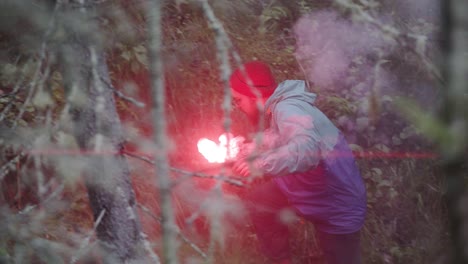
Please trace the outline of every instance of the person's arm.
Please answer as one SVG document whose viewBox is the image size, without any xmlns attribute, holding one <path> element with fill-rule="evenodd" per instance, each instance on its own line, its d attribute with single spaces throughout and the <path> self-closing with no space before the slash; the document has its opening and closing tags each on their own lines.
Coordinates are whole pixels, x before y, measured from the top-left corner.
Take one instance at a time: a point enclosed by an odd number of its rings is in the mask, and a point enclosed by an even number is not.
<svg viewBox="0 0 468 264">
<path fill-rule="evenodd" d="M 254 166 L 261 171 L 264 175 L 279 176 L 296 172 L 303 172 L 309 170 L 318 164 L 321 158 L 319 144 L 322 139 L 314 128 L 315 123 L 313 116 L 300 106 L 285 101 L 279 103 L 276 107 L 273 118 L 278 127 L 278 135 L 281 143 L 279 147 L 268 151 L 260 155 L 254 162 Z"/>
</svg>

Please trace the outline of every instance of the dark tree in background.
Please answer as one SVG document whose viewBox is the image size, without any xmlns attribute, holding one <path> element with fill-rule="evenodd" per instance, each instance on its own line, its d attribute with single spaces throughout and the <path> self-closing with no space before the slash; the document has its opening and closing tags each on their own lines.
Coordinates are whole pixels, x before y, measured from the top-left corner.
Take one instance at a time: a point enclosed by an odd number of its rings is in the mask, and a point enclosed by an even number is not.
<svg viewBox="0 0 468 264">
<path fill-rule="evenodd" d="M 56 68 L 63 78 L 64 104 L 60 114 L 60 122 L 46 125 L 45 137 L 54 137 L 58 132 L 67 133 L 73 136 L 84 164 L 80 173 L 84 178 L 90 204 L 94 216 L 95 228 L 101 250 L 103 263 L 143 263 L 150 262 L 143 244 L 145 238 L 141 228 L 136 207 L 135 195 L 131 184 L 129 167 L 123 154 L 124 140 L 122 125 L 117 113 L 113 87 L 110 80 L 103 40 L 98 23 L 101 18 L 96 10 L 97 1 L 38 1 L 34 4 L 23 1 L 7 1 L 4 5 L 19 22 L 33 23 L 46 17 L 48 22 L 37 25 L 33 29 L 44 33 L 38 59 L 39 63 L 38 69 L 39 81 L 33 79 L 32 82 L 44 82 L 51 68 Z M 31 85 L 31 91 L 35 90 L 34 99 L 46 101 L 50 98 L 48 87 Z M 39 6 L 36 20 L 28 21 L 27 16 L 35 5 Z M 75 263 L 83 254 L 78 251 L 70 260 Z M 54 115 L 49 107 L 48 114 L 50 118 Z M 58 147 L 51 143 L 50 148 Z M 25 150 L 32 147 L 25 145 Z M 10 34 L 16 35 L 13 29 Z M 17 127 L 14 122 L 12 128 Z"/>
<path fill-rule="evenodd" d="M 105 263 L 125 263 L 131 260 L 143 261 L 142 233 L 136 208 L 135 196 L 130 180 L 130 174 L 127 161 L 122 152 L 124 141 L 122 126 L 117 112 L 107 65 L 105 51 L 97 36 L 93 36 L 88 30 L 94 28 L 98 30 L 96 23 L 97 15 L 93 9 L 94 1 L 84 1 L 79 5 L 74 7 L 72 3 L 60 4 L 57 11 L 64 15 L 73 16 L 76 24 L 72 26 L 62 25 L 65 35 L 62 43 L 57 43 L 59 48 L 57 62 L 61 69 L 64 80 L 65 95 L 67 99 L 65 107 L 71 119 L 73 133 L 82 152 L 91 154 L 86 159 L 86 167 L 83 172 L 85 178 L 90 204 L 96 221 L 102 213 L 102 218 L 96 229 L 98 238 L 101 240 L 101 244 L 107 253 Z M 86 31 L 79 32 L 82 25 Z M 76 99 L 82 95 L 82 100 Z"/>
</svg>

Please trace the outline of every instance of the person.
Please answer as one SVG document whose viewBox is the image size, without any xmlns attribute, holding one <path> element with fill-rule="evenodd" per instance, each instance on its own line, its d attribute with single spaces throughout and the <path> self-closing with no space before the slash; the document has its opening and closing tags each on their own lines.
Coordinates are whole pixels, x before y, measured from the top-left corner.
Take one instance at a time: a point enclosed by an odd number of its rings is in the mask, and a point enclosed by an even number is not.
<svg viewBox="0 0 468 264">
<path fill-rule="evenodd" d="M 258 61 L 252 61 L 245 64 L 234 71 L 230 78 L 231 91 L 235 103 L 255 124 L 264 120 L 264 129 L 260 143 L 247 143 L 243 147 L 244 155 L 235 161 L 232 169 L 235 174 L 246 176 L 258 172 L 263 176 L 261 181 L 252 185 L 246 195 L 248 203 L 247 209 L 259 242 L 261 252 L 274 263 L 291 263 L 291 254 L 288 223 L 282 220 L 286 209 L 291 208 L 296 214 L 313 223 L 325 260 L 330 264 L 344 263 L 348 264 L 361 263 L 360 242 L 360 231 L 364 223 L 366 212 L 366 195 L 365 186 L 351 151 L 343 135 L 333 124 L 314 104 L 316 94 L 308 91 L 303 80 L 287 80 L 277 85 L 268 64 Z"/>
</svg>

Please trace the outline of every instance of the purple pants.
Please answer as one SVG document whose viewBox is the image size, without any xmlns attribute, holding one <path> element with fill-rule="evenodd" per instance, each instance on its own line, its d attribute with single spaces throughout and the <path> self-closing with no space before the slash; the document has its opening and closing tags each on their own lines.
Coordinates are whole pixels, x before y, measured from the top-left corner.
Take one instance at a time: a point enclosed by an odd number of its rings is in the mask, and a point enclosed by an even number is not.
<svg viewBox="0 0 468 264">
<path fill-rule="evenodd" d="M 249 190 L 246 196 L 248 212 L 252 222 L 260 244 L 260 251 L 266 256 L 273 261 L 285 259 L 291 259 L 291 255 L 289 241 L 289 227 L 280 219 L 280 213 L 286 209 L 293 210 L 297 213 L 289 204 L 287 199 L 273 180 L 256 184 Z M 319 245 L 323 251 L 325 260 L 329 264 L 361 264 L 360 241 L 360 231 L 349 234 L 329 234 L 318 230 L 317 234 Z"/>
</svg>

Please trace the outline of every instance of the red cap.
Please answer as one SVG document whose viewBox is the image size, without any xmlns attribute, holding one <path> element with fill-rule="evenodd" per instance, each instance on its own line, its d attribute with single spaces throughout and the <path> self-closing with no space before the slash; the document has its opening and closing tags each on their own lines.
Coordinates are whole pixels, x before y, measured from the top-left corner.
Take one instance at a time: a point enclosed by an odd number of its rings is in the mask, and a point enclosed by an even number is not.
<svg viewBox="0 0 468 264">
<path fill-rule="evenodd" d="M 271 71 L 268 65 L 262 62 L 258 61 L 253 61 L 244 64 L 244 71 L 240 68 L 236 69 L 232 75 L 230 79 L 231 88 L 235 91 L 246 96 L 253 98 L 258 98 L 255 94 L 255 90 L 257 90 L 261 97 L 266 98 L 270 97 L 273 93 L 277 86 Z M 248 83 L 253 84 L 249 87 Z"/>
</svg>

